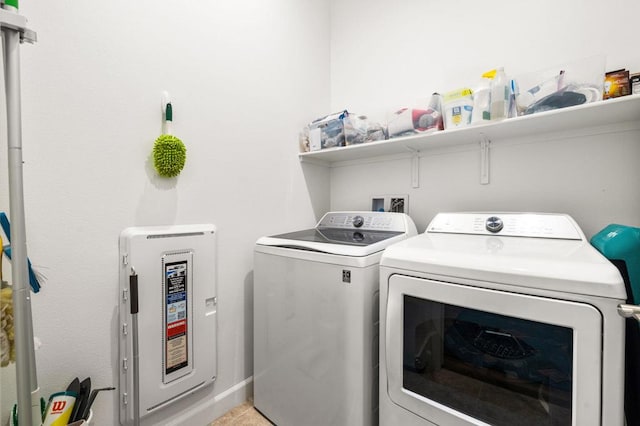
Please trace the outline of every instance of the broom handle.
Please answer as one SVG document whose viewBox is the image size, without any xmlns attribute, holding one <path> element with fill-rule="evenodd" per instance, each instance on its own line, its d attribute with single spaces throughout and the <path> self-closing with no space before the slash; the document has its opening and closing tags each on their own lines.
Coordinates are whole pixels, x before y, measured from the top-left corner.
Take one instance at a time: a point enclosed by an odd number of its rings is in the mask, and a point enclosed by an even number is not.
<svg viewBox="0 0 640 426">
<path fill-rule="evenodd" d="M 2 30 L 4 37 L 4 55 L 8 145 L 10 210 L 13 223 L 12 238 L 12 270 L 16 356 L 16 369 L 18 412 L 21 425 L 42 425 L 40 412 L 34 348 L 33 331 L 27 260 L 25 213 L 23 186 L 20 74 L 20 56 L 19 52 L 20 38 L 20 31 L 3 25 Z M 17 13 L 17 8 L 6 4 L 2 11 Z"/>
</svg>

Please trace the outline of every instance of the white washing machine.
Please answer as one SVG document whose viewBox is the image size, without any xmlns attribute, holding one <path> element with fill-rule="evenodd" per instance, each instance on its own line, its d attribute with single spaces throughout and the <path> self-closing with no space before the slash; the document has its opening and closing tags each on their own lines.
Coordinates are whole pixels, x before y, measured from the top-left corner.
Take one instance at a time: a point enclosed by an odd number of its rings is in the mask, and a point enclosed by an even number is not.
<svg viewBox="0 0 640 426">
<path fill-rule="evenodd" d="M 325 214 L 315 228 L 258 239 L 255 248 L 254 279 L 254 406 L 277 426 L 361 426 L 377 425 L 378 421 L 378 361 L 379 261 L 385 247 L 417 234 L 413 221 L 406 214 L 377 212 L 333 212 Z"/>
<path fill-rule="evenodd" d="M 529 214 L 441 213 L 434 218 L 425 233 L 392 246 L 385 251 L 380 264 L 381 319 L 380 422 L 382 426 L 530 425 L 619 426 L 624 425 L 624 320 L 617 312 L 618 305 L 626 302 L 624 282 L 617 269 L 590 245 L 577 224 L 568 215 L 548 214 Z"/>
</svg>

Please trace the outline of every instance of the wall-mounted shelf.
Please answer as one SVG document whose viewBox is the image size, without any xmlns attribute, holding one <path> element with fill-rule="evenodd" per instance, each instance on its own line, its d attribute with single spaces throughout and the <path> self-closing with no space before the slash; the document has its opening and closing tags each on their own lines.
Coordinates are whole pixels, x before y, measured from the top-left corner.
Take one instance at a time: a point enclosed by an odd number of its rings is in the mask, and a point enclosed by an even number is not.
<svg viewBox="0 0 640 426">
<path fill-rule="evenodd" d="M 447 146 L 476 144 L 480 143 L 481 149 L 488 150 L 488 141 L 504 140 L 542 134 L 568 132 L 589 128 L 614 125 L 626 122 L 640 122 L 640 95 L 632 95 L 623 97 L 525 116 L 508 119 L 498 122 L 426 134 L 421 134 L 362 144 L 303 153 L 299 153 L 300 160 L 323 164 L 330 166 L 334 163 L 380 157 L 412 152 L 417 153 Z"/>
</svg>

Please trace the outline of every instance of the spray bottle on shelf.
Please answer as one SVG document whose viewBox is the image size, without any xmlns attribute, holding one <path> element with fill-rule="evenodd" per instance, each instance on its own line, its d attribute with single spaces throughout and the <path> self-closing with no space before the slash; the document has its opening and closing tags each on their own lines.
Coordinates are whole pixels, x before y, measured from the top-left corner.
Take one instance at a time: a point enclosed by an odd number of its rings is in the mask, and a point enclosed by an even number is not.
<svg viewBox="0 0 640 426">
<path fill-rule="evenodd" d="M 509 109 L 510 85 L 503 67 L 498 68 L 494 77 L 491 82 L 491 103 L 490 116 L 492 121 L 497 120 L 501 120 L 508 117 Z"/>
</svg>

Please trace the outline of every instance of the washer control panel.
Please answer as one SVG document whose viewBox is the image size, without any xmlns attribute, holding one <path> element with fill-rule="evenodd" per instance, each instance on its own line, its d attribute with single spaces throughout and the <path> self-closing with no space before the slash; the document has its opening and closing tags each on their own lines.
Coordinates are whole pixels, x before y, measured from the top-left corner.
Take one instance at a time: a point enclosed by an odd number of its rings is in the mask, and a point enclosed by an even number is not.
<svg viewBox="0 0 640 426">
<path fill-rule="evenodd" d="M 407 232 L 407 227 L 404 215 L 398 213 L 376 212 L 330 212 L 325 215 L 317 225 L 318 228 L 358 229 L 363 230 L 391 231 L 396 232 Z"/>
<path fill-rule="evenodd" d="M 427 228 L 427 233 L 443 233 L 466 234 L 494 235 L 560 239 L 581 240 L 586 239 L 576 223 L 570 216 L 563 214 L 525 213 L 439 213 L 431 222 Z"/>
</svg>

